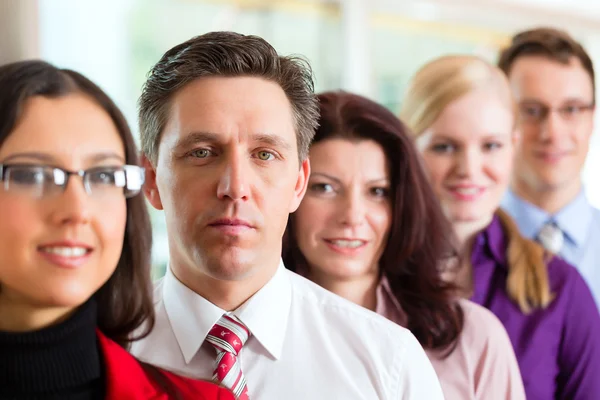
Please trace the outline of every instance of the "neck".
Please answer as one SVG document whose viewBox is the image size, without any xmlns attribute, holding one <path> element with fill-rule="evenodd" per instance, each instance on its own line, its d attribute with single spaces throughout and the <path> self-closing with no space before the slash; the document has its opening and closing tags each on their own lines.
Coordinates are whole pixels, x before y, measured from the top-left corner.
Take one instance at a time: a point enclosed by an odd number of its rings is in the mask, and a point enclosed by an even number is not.
<svg viewBox="0 0 600 400">
<path fill-rule="evenodd" d="M 182 266 L 183 264 L 171 260 L 170 268 L 176 278 L 187 287 L 216 306 L 226 311 L 232 311 L 238 308 L 269 282 L 276 272 L 278 268 L 280 259 L 279 256 L 270 261 L 262 259 L 261 265 L 249 268 L 255 272 L 251 275 L 236 279 L 221 278 L 213 276 L 200 272 L 198 268 Z"/>
<path fill-rule="evenodd" d="M 461 254 L 465 255 L 462 264 L 450 277 L 459 288 L 458 294 L 464 298 L 471 298 L 473 294 L 473 280 L 472 273 L 471 256 L 474 240 L 477 234 L 486 228 L 491 222 L 493 215 L 477 221 L 460 222 L 454 221 L 453 227 L 460 246 Z"/>
<path fill-rule="evenodd" d="M 534 205 L 550 214 L 554 214 L 559 211 L 575 199 L 579 194 L 582 189 L 582 183 L 580 178 L 576 179 L 571 182 L 560 187 L 537 187 L 526 182 L 519 177 L 515 177 L 511 184 L 511 190 L 520 198 Z"/>
<path fill-rule="evenodd" d="M 327 276 L 312 272 L 307 275 L 307 278 L 322 287 L 354 303 L 375 312 L 377 304 L 376 294 L 379 281 L 378 270 L 375 268 L 375 272 L 358 278 L 352 279 L 342 280 L 336 277 Z M 310 268 L 311 271 L 315 271 L 317 268 Z"/>
<path fill-rule="evenodd" d="M 468 251 L 471 246 L 474 239 L 477 234 L 488 226 L 492 220 L 493 215 L 489 215 L 491 216 L 475 221 L 454 221 L 453 224 L 454 231 L 459 242 L 459 244 L 463 252 Z"/>
<path fill-rule="evenodd" d="M 15 398 L 38 399 L 43 398 L 82 399 L 103 398 L 105 382 L 102 375 L 102 361 L 97 342 L 97 305 L 93 299 L 83 304 L 66 320 L 58 324 L 34 331 L 26 332 L 10 332 L 0 331 L 0 398 Z"/>
<path fill-rule="evenodd" d="M 6 287 L 0 290 L 0 331 L 9 332 L 26 332 L 35 331 L 55 325 L 59 324 L 69 318 L 76 309 L 72 307 L 43 307 L 22 302 L 17 301 L 6 293 Z"/>
</svg>

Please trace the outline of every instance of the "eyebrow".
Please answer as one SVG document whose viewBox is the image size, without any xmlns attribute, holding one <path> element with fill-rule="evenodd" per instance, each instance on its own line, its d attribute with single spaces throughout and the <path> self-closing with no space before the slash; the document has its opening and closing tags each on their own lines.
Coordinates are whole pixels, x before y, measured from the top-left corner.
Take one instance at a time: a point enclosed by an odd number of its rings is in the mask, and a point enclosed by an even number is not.
<svg viewBox="0 0 600 400">
<path fill-rule="evenodd" d="M 185 149 L 195 144 L 203 142 L 214 143 L 218 142 L 222 139 L 219 134 L 207 132 L 192 132 L 176 142 L 174 149 L 179 150 Z M 270 146 L 290 151 L 292 150 L 292 146 L 289 142 L 277 135 L 262 133 L 250 135 L 249 139 L 252 142 L 258 142 Z"/>
<path fill-rule="evenodd" d="M 197 143 L 202 142 L 218 142 L 218 135 L 213 133 L 203 132 L 193 132 L 186 135 L 185 137 L 178 139 L 174 147 L 175 150 L 185 149 Z"/>
<path fill-rule="evenodd" d="M 460 142 L 462 140 L 458 140 L 446 135 L 442 134 L 438 135 L 436 135 L 432 137 L 432 142 L 434 143 L 438 141 L 446 141 L 454 143 Z M 485 135 L 480 139 L 486 140 L 498 138 L 502 138 L 508 136 L 509 136 L 509 134 L 503 133 L 496 132 L 498 133 L 490 133 Z"/>
<path fill-rule="evenodd" d="M 24 153 L 19 153 L 13 154 L 4 159 L 2 163 L 6 163 L 14 159 L 22 158 L 31 159 L 38 161 L 52 164 L 53 163 L 57 163 L 57 159 L 51 155 L 43 153 L 35 152 L 26 152 Z M 115 153 L 111 152 L 106 152 L 102 153 L 97 153 L 90 156 L 85 159 L 92 163 L 97 163 L 108 160 L 117 160 L 124 163 L 125 161 L 123 157 Z"/>
<path fill-rule="evenodd" d="M 341 181 L 339 179 L 327 174 L 319 172 L 312 172 L 309 178 L 309 179 L 313 177 L 314 176 L 320 176 L 335 182 L 338 184 L 341 184 Z M 373 179 L 366 182 L 366 183 L 371 184 L 379 182 L 384 182 L 388 183 L 391 181 L 387 178 L 376 178 L 378 179 Z"/>
<path fill-rule="evenodd" d="M 562 99 L 561 104 L 577 102 L 580 102 L 588 104 L 590 103 L 594 104 L 594 100 L 587 100 L 582 97 L 569 97 L 563 100 Z M 533 103 L 542 105 L 547 106 L 547 103 L 541 100 L 532 98 L 525 98 L 518 103 L 521 104 L 531 104 Z"/>
</svg>

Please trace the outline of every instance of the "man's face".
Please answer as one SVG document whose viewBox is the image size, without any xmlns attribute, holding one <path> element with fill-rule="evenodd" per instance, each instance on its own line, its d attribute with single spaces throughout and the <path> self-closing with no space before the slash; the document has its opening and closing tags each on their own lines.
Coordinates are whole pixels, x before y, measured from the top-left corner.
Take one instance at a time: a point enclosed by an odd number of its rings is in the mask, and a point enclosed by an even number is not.
<svg viewBox="0 0 600 400">
<path fill-rule="evenodd" d="M 303 197 L 309 172 L 308 159 L 299 166 L 296 136 L 291 105 L 281 87 L 275 83 L 256 77 L 205 77 L 188 84 L 173 97 L 168 123 L 163 131 L 156 166 L 150 168 L 146 193 L 154 207 L 165 210 L 172 267 L 219 280 L 234 281 L 271 275 L 281 255 L 281 242 L 290 212 L 295 211 Z"/>
<path fill-rule="evenodd" d="M 522 138 L 516 154 L 515 177 L 519 182 L 537 191 L 558 190 L 573 184 L 579 184 L 581 171 L 585 161 L 593 128 L 594 104 L 593 86 L 591 78 L 578 60 L 572 57 L 570 64 L 564 64 L 539 56 L 523 56 L 514 63 L 509 76 L 511 87 L 519 106 L 520 117 L 519 122 Z"/>
</svg>

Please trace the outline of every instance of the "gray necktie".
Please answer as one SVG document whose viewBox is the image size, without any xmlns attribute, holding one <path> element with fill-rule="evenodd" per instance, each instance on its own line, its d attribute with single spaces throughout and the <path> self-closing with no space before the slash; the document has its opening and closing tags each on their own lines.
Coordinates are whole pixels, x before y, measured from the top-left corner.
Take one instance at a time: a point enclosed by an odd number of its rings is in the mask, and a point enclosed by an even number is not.
<svg viewBox="0 0 600 400">
<path fill-rule="evenodd" d="M 561 251 L 564 243 L 564 235 L 561 229 L 553 221 L 549 221 L 543 225 L 538 234 L 537 239 L 542 245 L 545 248 L 552 253 L 557 254 Z"/>
</svg>

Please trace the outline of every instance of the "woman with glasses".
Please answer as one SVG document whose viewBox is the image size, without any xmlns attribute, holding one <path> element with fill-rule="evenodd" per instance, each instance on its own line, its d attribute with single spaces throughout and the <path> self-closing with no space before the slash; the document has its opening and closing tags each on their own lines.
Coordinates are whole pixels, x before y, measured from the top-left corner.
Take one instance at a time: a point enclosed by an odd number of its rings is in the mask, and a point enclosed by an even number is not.
<svg viewBox="0 0 600 400">
<path fill-rule="evenodd" d="M 154 319 L 150 277 L 151 228 L 143 198 L 138 194 L 144 181 L 144 171 L 138 166 L 134 141 L 123 116 L 111 100 L 93 83 L 76 72 L 58 69 L 42 61 L 27 61 L 0 66 L 0 232 L 0 399 L 7 399 L 211 399 L 234 399 L 229 392 L 211 383 L 182 378 L 136 361 L 126 350 L 136 329 L 144 323 L 149 331 Z"/>
<path fill-rule="evenodd" d="M 410 330 L 423 346 L 438 376 L 446 400 L 520 400 L 525 398 L 517 363 L 508 337 L 500 322 L 490 311 L 469 301 L 460 299 L 453 284 L 447 281 L 445 276 L 453 272 L 452 261 L 458 255 L 452 228 L 444 216 L 428 182 L 417 153 L 403 124 L 386 108 L 361 96 L 343 92 L 330 92 L 319 95 L 320 113 L 319 126 L 310 149 L 311 173 L 306 194 L 299 208 L 290 218 L 284 242 L 283 257 L 285 266 L 339 295 L 377 313 Z"/>
<path fill-rule="evenodd" d="M 519 137 L 516 127 L 516 109 L 506 77 L 499 69 L 474 56 L 449 56 L 432 61 L 419 70 L 408 87 L 400 116 L 414 134 L 414 141 L 422 157 L 436 195 L 460 242 L 465 261 L 455 280 L 471 300 L 491 310 L 504 324 L 515 350 L 528 399 L 600 399 L 600 317 L 589 289 L 575 268 L 521 235 L 516 224 L 499 206 L 510 180 L 515 145 Z"/>
</svg>

